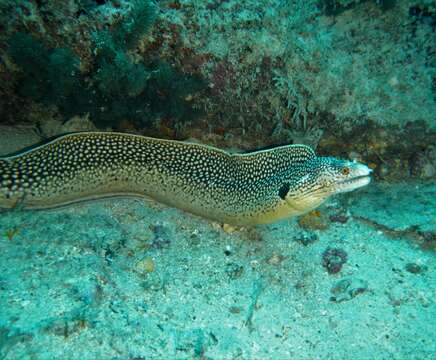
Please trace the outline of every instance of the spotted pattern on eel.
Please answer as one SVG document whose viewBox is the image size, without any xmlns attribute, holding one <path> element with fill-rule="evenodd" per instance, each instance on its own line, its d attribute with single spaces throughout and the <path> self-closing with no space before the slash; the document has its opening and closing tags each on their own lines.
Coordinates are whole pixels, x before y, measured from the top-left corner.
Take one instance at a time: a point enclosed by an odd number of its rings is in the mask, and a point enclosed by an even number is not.
<svg viewBox="0 0 436 360">
<path fill-rule="evenodd" d="M 302 214 L 318 206 L 332 195 L 356 189 L 369 183 L 371 169 L 360 163 L 328 157 L 318 157 L 312 149 L 304 145 L 289 145 L 243 154 L 233 154 L 206 145 L 153 138 L 129 134 L 98 132 L 85 132 L 65 135 L 45 144 L 12 156 L 0 158 L 0 208 L 44 209 L 57 207 L 81 201 L 114 196 L 146 196 L 161 202 L 216 221 L 236 225 L 251 225 L 271 222 L 287 217 Z"/>
</svg>

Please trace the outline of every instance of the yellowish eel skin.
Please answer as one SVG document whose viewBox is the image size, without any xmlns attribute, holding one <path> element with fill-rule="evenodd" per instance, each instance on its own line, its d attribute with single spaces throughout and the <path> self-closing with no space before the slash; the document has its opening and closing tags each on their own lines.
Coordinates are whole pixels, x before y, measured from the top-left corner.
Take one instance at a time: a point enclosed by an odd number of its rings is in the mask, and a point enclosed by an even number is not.
<svg viewBox="0 0 436 360">
<path fill-rule="evenodd" d="M 252 225 L 272 222 L 287 217 L 302 214 L 318 206 L 332 195 L 356 189 L 369 183 L 371 170 L 365 165 L 355 162 L 328 157 L 319 157 L 306 145 L 289 145 L 243 154 L 232 154 L 206 145 L 159 139 L 122 133 L 84 132 L 65 135 L 43 145 L 13 156 L 0 158 L 0 208 L 44 209 L 57 207 L 80 201 L 117 196 L 146 196 L 161 202 L 216 221 L 236 225 Z"/>
</svg>

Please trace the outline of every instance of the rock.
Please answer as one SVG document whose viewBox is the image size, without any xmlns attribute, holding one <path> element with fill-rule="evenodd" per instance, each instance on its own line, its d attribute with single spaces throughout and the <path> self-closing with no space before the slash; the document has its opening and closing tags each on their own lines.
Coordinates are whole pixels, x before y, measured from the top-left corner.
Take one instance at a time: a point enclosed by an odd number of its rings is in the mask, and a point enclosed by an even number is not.
<svg viewBox="0 0 436 360">
<path fill-rule="evenodd" d="M 6 126 L 0 125 L 0 156 L 4 156 L 18 151 L 42 141 L 42 137 L 38 134 L 34 126 Z"/>
<path fill-rule="evenodd" d="M 68 133 L 83 131 L 97 131 L 97 129 L 93 123 L 89 118 L 89 114 L 86 114 L 82 116 L 74 116 L 64 123 L 59 120 L 55 119 L 50 119 L 40 123 L 40 132 L 45 138 L 49 138 L 55 136 L 63 134 Z"/>
<path fill-rule="evenodd" d="M 415 263 L 407 263 L 405 267 L 406 271 L 411 272 L 409 273 L 417 274 L 422 273 L 425 269 L 419 265 Z"/>
<path fill-rule="evenodd" d="M 329 274 L 335 274 L 339 272 L 342 268 L 343 264 L 347 262 L 347 253 L 343 249 L 337 248 L 327 248 L 322 255 L 322 264 Z"/>
<path fill-rule="evenodd" d="M 423 179 L 429 179 L 436 176 L 436 149 L 431 147 L 427 149 L 415 152 L 410 158 L 409 161 L 409 170 L 411 176 Z"/>
</svg>

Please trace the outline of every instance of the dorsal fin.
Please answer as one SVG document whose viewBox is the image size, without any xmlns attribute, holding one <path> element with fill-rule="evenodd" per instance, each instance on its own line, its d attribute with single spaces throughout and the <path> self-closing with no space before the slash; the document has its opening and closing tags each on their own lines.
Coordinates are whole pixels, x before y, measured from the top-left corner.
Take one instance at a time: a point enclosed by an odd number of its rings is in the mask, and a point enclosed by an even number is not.
<svg viewBox="0 0 436 360">
<path fill-rule="evenodd" d="M 280 164 L 286 164 L 286 166 L 299 163 L 304 162 L 317 157 L 313 149 L 308 146 L 300 144 L 294 144 L 290 145 L 280 146 L 264 150 L 260 150 L 248 153 L 240 154 L 235 154 L 231 155 L 244 161 L 245 163 L 250 162 L 260 162 L 264 163 L 266 160 L 271 159 L 271 161 L 267 161 L 268 166 L 276 167 Z"/>
<path fill-rule="evenodd" d="M 238 155 L 250 157 L 253 156 L 258 156 L 264 154 L 268 155 L 277 154 L 287 154 L 290 158 L 294 157 L 299 160 L 308 160 L 313 158 L 317 156 L 313 149 L 307 145 L 299 144 L 291 144 L 289 145 L 285 145 L 273 147 L 267 147 L 260 150 L 256 150 L 244 153 Z"/>
<path fill-rule="evenodd" d="M 302 144 L 294 144 L 290 145 L 280 146 L 277 150 L 281 152 L 282 151 L 289 154 L 291 158 L 299 161 L 304 160 L 309 160 L 314 158 L 317 157 L 317 156 L 313 149 L 310 147 L 306 145 Z"/>
</svg>

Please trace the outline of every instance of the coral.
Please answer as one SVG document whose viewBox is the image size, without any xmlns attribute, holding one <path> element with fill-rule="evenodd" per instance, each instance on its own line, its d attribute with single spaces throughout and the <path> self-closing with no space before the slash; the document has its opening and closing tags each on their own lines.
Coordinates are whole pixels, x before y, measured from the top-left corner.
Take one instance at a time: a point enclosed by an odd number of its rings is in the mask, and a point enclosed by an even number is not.
<svg viewBox="0 0 436 360">
<path fill-rule="evenodd" d="M 288 130 L 306 131 L 312 128 L 344 132 L 349 128 L 372 122 L 385 126 L 396 125 L 404 126 L 408 123 L 423 121 L 430 127 L 434 127 L 434 68 L 432 64 L 432 18 L 429 1 L 421 0 L 411 5 L 405 1 L 358 0 L 338 1 L 300 1 L 265 2 L 231 1 L 214 3 L 214 6 L 186 1 L 171 11 L 173 23 L 179 23 L 184 16 L 189 17 L 181 42 L 186 46 L 196 48 L 196 53 L 207 53 L 213 56 L 215 65 L 203 69 L 203 74 L 211 80 L 213 97 L 205 100 L 208 111 L 220 118 L 221 123 L 231 128 L 239 124 L 243 136 L 248 131 L 259 134 L 277 129 L 276 141 L 288 141 Z M 348 11 L 339 11 L 336 16 L 326 16 L 321 3 L 341 9 L 347 7 Z M 410 37 L 416 26 L 419 30 L 411 42 Z M 410 8 L 414 9 L 414 17 L 409 14 Z M 222 114 L 223 107 L 228 111 Z"/>
</svg>

